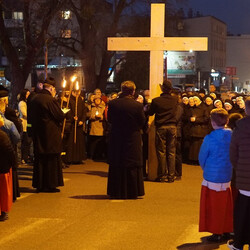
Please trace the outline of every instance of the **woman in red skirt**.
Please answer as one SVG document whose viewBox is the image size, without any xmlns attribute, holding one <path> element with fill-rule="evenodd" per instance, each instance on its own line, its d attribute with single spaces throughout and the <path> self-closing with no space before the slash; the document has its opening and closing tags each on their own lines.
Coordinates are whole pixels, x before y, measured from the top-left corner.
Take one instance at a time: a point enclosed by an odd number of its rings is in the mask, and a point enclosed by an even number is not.
<svg viewBox="0 0 250 250">
<path fill-rule="evenodd" d="M 13 199 L 12 177 L 12 171 L 11 167 L 14 167 L 16 163 L 16 157 L 10 140 L 7 134 L 1 130 L 1 128 L 3 125 L 3 120 L 1 116 L 0 115 L 0 221 L 4 221 L 9 218 L 8 217 L 8 213 L 10 210 L 12 205 Z"/>
<path fill-rule="evenodd" d="M 202 232 L 209 232 L 213 234 L 207 238 L 208 241 L 219 242 L 226 240 L 230 237 L 230 233 L 233 232 L 233 205 L 232 194 L 230 186 L 230 183 L 232 175 L 232 166 L 230 162 L 229 151 L 232 131 L 224 128 L 228 121 L 228 114 L 226 110 L 222 108 L 217 108 L 211 111 L 211 123 L 214 129 L 210 134 L 205 137 L 199 153 L 199 162 L 203 170 L 203 178 L 201 193 L 199 231 Z"/>
</svg>

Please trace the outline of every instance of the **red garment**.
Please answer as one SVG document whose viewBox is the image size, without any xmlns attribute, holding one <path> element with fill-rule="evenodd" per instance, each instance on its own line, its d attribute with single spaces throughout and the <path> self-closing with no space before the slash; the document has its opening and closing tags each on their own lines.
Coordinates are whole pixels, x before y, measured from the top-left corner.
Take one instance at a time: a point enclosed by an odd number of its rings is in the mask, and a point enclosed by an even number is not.
<svg viewBox="0 0 250 250">
<path fill-rule="evenodd" d="M 229 188 L 225 191 L 220 191 L 218 192 L 210 189 L 202 185 L 201 193 L 200 206 L 200 215 L 199 228 L 199 232 L 209 232 L 215 234 L 220 234 L 233 232 L 233 202 L 231 188 Z"/>
<path fill-rule="evenodd" d="M 11 208 L 13 201 L 13 196 L 12 177 L 12 170 L 11 168 L 9 172 L 4 174 L 0 174 L 0 215 L 2 210 L 3 213 L 4 212 L 9 212 Z"/>
</svg>

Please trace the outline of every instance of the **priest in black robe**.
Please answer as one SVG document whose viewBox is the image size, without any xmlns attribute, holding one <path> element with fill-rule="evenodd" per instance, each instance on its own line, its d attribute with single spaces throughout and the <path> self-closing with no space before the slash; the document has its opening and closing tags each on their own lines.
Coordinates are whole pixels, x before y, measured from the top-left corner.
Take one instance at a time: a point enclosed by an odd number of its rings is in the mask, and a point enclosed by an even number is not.
<svg viewBox="0 0 250 250">
<path fill-rule="evenodd" d="M 66 144 L 67 144 L 66 151 L 65 161 L 67 165 L 74 164 L 82 164 L 84 159 L 85 161 L 86 159 L 86 148 L 85 135 L 84 128 L 86 120 L 87 108 L 85 104 L 84 100 L 82 96 L 80 96 L 80 90 L 73 90 L 69 102 L 69 108 L 70 110 L 68 116 L 67 114 L 68 120 L 68 132 Z"/>
<path fill-rule="evenodd" d="M 144 192 L 143 173 L 142 168 L 143 164 L 142 159 L 142 140 L 140 131 L 143 127 L 146 119 L 143 110 L 143 105 L 135 100 L 133 96 L 136 87 L 132 81 L 126 81 L 122 83 L 121 88 L 122 92 L 118 99 L 113 100 L 109 102 L 108 117 L 108 121 L 111 125 L 109 152 L 109 162 L 108 185 L 107 192 L 110 198 L 121 199 L 135 199 L 139 196 L 143 196 Z"/>
<path fill-rule="evenodd" d="M 34 147 L 34 156 L 35 156 L 33 172 L 33 187 L 36 188 L 38 192 L 59 192 L 60 190 L 56 188 L 64 185 L 63 180 L 61 154 L 62 148 L 61 131 L 61 127 L 60 125 L 64 119 L 64 114 L 61 110 L 60 106 L 54 97 L 56 93 L 55 86 L 55 80 L 51 77 L 45 80 L 43 89 L 40 94 L 34 97 L 31 102 L 32 107 L 31 114 L 32 132 Z"/>
</svg>

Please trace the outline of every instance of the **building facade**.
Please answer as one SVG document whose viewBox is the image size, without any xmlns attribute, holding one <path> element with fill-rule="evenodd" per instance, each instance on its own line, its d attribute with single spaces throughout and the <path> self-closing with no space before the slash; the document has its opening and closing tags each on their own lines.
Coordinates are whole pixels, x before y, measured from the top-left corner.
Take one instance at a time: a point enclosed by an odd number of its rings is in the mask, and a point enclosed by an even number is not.
<svg viewBox="0 0 250 250">
<path fill-rule="evenodd" d="M 228 67 L 235 67 L 236 69 L 236 74 L 229 77 L 228 76 L 228 81 L 230 81 L 232 86 L 234 90 L 239 91 L 245 90 L 246 91 L 250 91 L 250 73 L 249 69 L 250 65 L 250 35 L 239 35 L 237 36 L 228 36 L 227 39 L 227 56 L 226 63 Z"/>
</svg>

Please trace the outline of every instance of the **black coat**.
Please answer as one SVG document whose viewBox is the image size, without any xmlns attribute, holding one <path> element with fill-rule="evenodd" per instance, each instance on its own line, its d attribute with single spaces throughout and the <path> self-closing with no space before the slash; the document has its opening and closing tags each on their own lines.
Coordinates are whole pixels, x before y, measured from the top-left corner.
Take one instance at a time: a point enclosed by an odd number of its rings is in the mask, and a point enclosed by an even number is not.
<svg viewBox="0 0 250 250">
<path fill-rule="evenodd" d="M 115 166 L 121 168 L 125 167 L 125 168 L 142 166 L 142 143 L 141 134 L 140 130 L 143 128 L 146 119 L 143 110 L 143 105 L 137 102 L 131 98 L 125 97 L 113 100 L 109 102 L 108 116 L 108 120 L 111 125 L 110 139 L 110 143 L 109 152 L 110 150 L 109 161 L 110 165 Z"/>
<path fill-rule="evenodd" d="M 233 130 L 230 147 L 230 160 L 236 172 L 236 188 L 238 189 L 250 191 L 250 169 L 249 167 L 250 157 L 249 153 L 250 149 L 250 129 L 249 131 L 250 123 L 250 117 L 246 115 L 246 117 L 236 122 L 236 126 L 234 130 Z"/>
<path fill-rule="evenodd" d="M 155 125 L 156 127 L 160 127 L 166 125 L 176 125 L 177 121 L 176 114 L 176 108 L 178 104 L 178 99 L 174 96 L 169 95 L 171 94 L 166 93 L 162 93 L 160 96 L 153 99 L 151 104 L 147 113 L 149 115 L 154 115 L 155 113 Z"/>
<path fill-rule="evenodd" d="M 15 110 L 9 107 L 6 107 L 5 114 L 6 119 L 7 119 L 13 122 L 15 125 L 20 135 L 23 131 L 23 128 L 21 119 L 19 118 L 18 117 Z"/>
<path fill-rule="evenodd" d="M 36 147 L 37 153 L 42 154 L 60 154 L 62 150 L 61 135 L 61 128 L 60 124 L 63 120 L 65 116 L 56 100 L 52 96 L 48 90 L 42 90 L 41 94 L 36 95 L 31 102 L 32 107 L 31 114 L 32 132 L 33 136 L 34 146 Z"/>
<path fill-rule="evenodd" d="M 183 109 L 182 122 L 182 135 L 184 139 L 186 139 L 190 137 L 191 136 L 190 133 L 191 125 L 192 125 L 190 121 L 190 116 L 191 118 L 192 114 L 193 107 L 191 107 L 188 105 L 183 105 Z"/>
<path fill-rule="evenodd" d="M 0 166 L 0 173 L 8 173 L 11 167 L 16 167 L 16 159 L 15 152 L 13 148 L 12 144 L 7 134 L 1 130 L 0 131 L 0 157 L 1 161 Z"/>
<path fill-rule="evenodd" d="M 192 116 L 196 117 L 196 118 L 195 122 L 191 122 L 191 126 L 190 135 L 193 137 L 203 138 L 204 137 L 208 134 L 208 130 L 209 116 L 208 111 L 205 104 L 203 103 L 202 102 L 199 106 L 195 106 L 192 110 Z"/>
</svg>

